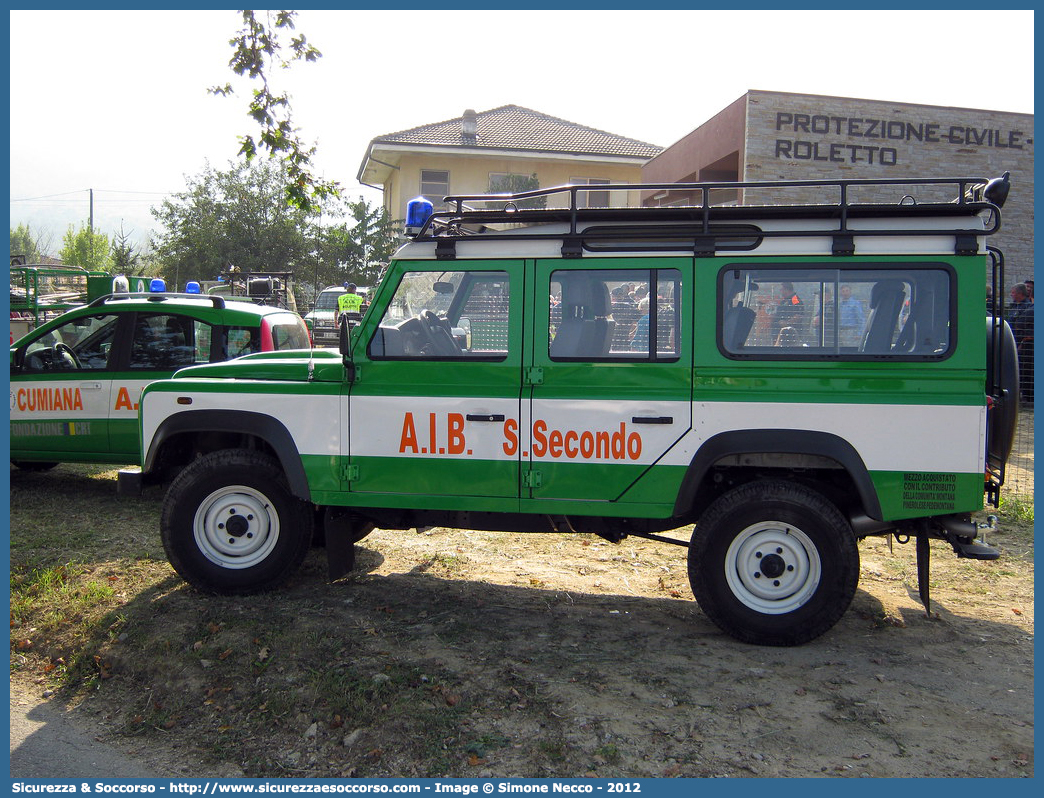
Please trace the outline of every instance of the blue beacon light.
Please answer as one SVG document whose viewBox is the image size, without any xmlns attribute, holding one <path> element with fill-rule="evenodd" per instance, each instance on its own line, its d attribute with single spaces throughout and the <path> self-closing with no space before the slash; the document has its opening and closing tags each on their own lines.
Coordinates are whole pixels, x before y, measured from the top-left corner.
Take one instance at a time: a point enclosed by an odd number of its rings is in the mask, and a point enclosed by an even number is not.
<svg viewBox="0 0 1044 798">
<path fill-rule="evenodd" d="M 201 294 L 201 287 L 198 281 L 188 281 L 186 284 L 186 293 L 193 294 Z"/>
<path fill-rule="evenodd" d="M 165 281 L 161 278 L 153 278 L 150 283 L 149 292 L 152 293 L 160 293 L 166 291 Z"/>
<path fill-rule="evenodd" d="M 422 197 L 418 197 L 408 202 L 407 206 L 405 226 L 405 234 L 409 236 L 414 236 L 419 234 L 423 226 L 433 214 L 433 206 L 431 202 Z"/>
</svg>

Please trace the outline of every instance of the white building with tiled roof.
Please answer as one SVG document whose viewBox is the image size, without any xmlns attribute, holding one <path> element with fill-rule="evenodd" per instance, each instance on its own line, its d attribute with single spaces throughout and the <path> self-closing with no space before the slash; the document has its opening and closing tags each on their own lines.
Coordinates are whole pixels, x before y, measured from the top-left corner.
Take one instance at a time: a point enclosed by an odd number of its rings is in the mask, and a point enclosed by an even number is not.
<svg viewBox="0 0 1044 798">
<path fill-rule="evenodd" d="M 403 218 L 407 201 L 421 194 L 438 205 L 444 196 L 545 188 L 569 183 L 593 185 L 639 182 L 642 165 L 662 151 L 662 147 L 571 122 L 516 105 L 507 105 L 482 112 L 468 110 L 460 117 L 379 136 L 371 141 L 358 172 L 359 182 L 384 190 L 384 205 L 395 219 Z M 594 191 L 586 196 L 590 205 L 608 202 L 607 195 Z M 634 205 L 640 204 L 637 193 L 628 198 L 612 199 Z"/>
</svg>

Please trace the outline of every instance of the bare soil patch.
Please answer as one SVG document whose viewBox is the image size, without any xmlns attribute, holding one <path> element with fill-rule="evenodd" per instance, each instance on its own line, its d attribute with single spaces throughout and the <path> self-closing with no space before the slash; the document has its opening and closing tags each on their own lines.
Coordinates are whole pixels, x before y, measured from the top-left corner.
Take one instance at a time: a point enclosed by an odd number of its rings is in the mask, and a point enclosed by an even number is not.
<svg viewBox="0 0 1044 798">
<path fill-rule="evenodd" d="M 206 597 L 185 585 L 162 560 L 155 518 L 162 495 L 157 489 L 132 502 L 112 498 L 114 472 L 63 466 L 47 475 L 12 473 L 12 557 L 15 582 L 28 580 L 47 558 L 26 536 L 53 511 L 76 546 L 54 557 L 79 556 L 82 566 L 66 569 L 64 588 L 69 595 L 58 618 L 41 606 L 12 610 L 12 688 L 36 694 L 55 688 L 53 700 L 92 720 L 100 737 L 151 764 L 156 772 L 197 776 L 396 777 L 465 776 L 788 777 L 1031 776 L 1033 772 L 1033 566 L 1031 525 L 1009 524 L 989 541 L 1005 554 L 993 564 L 956 559 L 946 545 L 933 543 L 932 616 L 918 602 L 913 548 L 874 538 L 860 544 L 862 576 L 854 604 L 835 628 L 809 645 L 786 649 L 742 645 L 716 630 L 692 600 L 686 577 L 685 549 L 633 538 L 617 546 L 588 535 L 522 535 L 439 529 L 417 532 L 376 531 L 359 544 L 357 571 L 333 584 L 326 583 L 323 551 L 315 549 L 291 584 L 277 593 L 238 599 Z M 64 501 L 52 510 L 38 497 L 60 483 Z M 92 595 L 89 585 L 112 588 Z"/>
</svg>

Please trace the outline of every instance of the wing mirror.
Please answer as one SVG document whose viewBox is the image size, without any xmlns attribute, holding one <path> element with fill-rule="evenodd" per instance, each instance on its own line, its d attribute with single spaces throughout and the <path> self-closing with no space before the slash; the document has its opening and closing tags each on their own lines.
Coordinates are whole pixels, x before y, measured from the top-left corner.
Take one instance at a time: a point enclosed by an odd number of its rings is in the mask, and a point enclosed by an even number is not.
<svg viewBox="0 0 1044 798">
<path fill-rule="evenodd" d="M 355 378 L 355 365 L 351 355 L 351 349 L 350 332 L 351 326 L 345 314 L 341 314 L 338 321 L 339 343 L 339 351 L 341 355 L 348 382 L 354 382 Z"/>
</svg>

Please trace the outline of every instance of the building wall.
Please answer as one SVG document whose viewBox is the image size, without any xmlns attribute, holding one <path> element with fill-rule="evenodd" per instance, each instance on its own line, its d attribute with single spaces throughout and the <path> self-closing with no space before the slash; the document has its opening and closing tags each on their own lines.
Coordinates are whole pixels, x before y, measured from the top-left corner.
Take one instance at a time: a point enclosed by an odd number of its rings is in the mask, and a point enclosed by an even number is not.
<svg viewBox="0 0 1044 798">
<path fill-rule="evenodd" d="M 740 141 L 728 142 L 735 134 L 736 102 L 649 162 L 643 172 L 643 182 L 689 181 L 720 160 L 724 151 L 741 152 L 740 181 L 865 178 L 993 177 L 1011 171 L 1012 188 L 1003 210 L 1003 229 L 989 242 L 1005 251 L 1007 283 L 1011 284 L 1033 275 L 1034 115 L 778 92 L 750 91 L 740 100 L 746 111 Z M 749 204 L 773 200 L 771 193 L 748 190 L 742 200 Z M 838 194 L 809 191 L 800 201 L 836 201 Z M 912 187 L 905 192 L 929 199 L 942 198 L 921 187 Z M 888 194 L 873 197 L 877 201 L 894 199 Z"/>
<path fill-rule="evenodd" d="M 450 194 L 478 194 L 488 192 L 490 173 L 537 174 L 540 188 L 548 188 L 569 183 L 574 178 L 598 178 L 623 183 L 640 183 L 642 167 L 640 163 L 617 164 L 572 157 L 555 158 L 491 157 L 471 154 L 433 153 L 404 154 L 390 180 L 384 187 L 384 202 L 394 219 L 404 219 L 406 203 L 420 194 L 420 178 L 422 169 L 450 171 Z M 636 191 L 629 204 L 638 205 L 638 199 Z M 624 202 L 621 197 L 614 202 Z"/>
<path fill-rule="evenodd" d="M 994 177 L 1010 170 L 1013 187 L 1002 212 L 1003 230 L 989 242 L 1004 250 L 1009 284 L 1030 277 L 1033 272 L 1033 201 L 1034 115 L 808 95 L 754 91 L 747 94 L 744 180 L 840 178 Z"/>
</svg>

